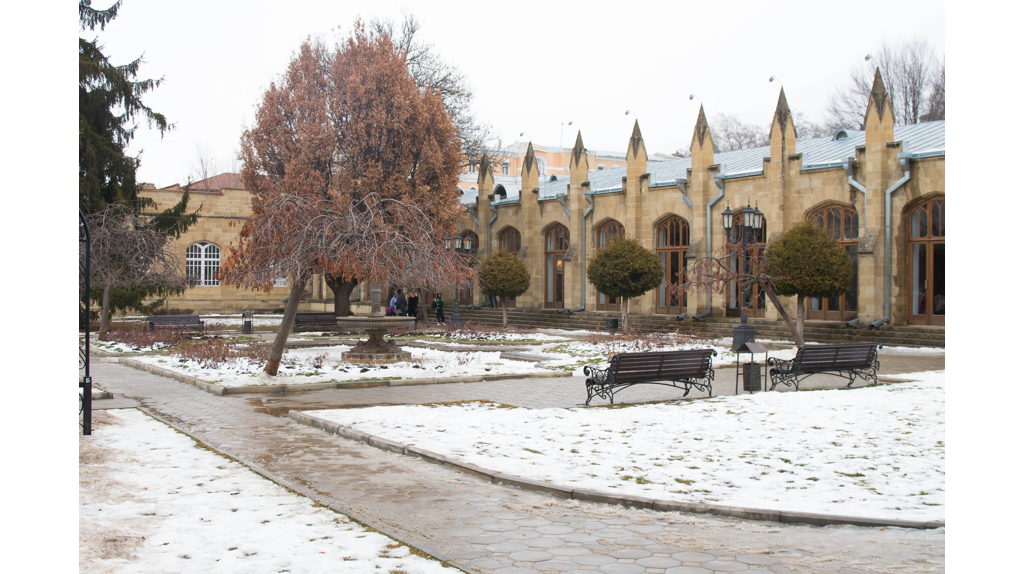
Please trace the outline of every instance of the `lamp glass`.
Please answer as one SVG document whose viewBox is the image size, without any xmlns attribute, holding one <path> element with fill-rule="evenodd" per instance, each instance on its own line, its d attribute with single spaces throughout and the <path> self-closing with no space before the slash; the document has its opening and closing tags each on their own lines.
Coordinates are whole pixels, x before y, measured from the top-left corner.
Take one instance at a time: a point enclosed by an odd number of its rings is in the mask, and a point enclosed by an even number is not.
<svg viewBox="0 0 1024 574">
<path fill-rule="evenodd" d="M 732 228 L 734 215 L 730 208 L 727 205 L 727 209 L 722 213 L 723 219 L 723 226 L 726 231 L 730 231 Z"/>
<path fill-rule="evenodd" d="M 454 240 L 454 247 L 456 250 L 460 250 L 462 246 L 463 238 L 460 236 L 455 236 L 453 242 Z"/>
<path fill-rule="evenodd" d="M 471 251 L 473 246 L 473 242 L 472 238 L 468 236 L 464 238 L 464 245 L 466 252 Z"/>
<path fill-rule="evenodd" d="M 755 207 L 753 212 L 752 219 L 752 225 L 755 230 L 760 230 L 762 226 L 763 217 L 763 213 L 761 212 Z"/>
<path fill-rule="evenodd" d="M 451 249 L 452 243 L 452 238 L 447 236 L 444 240 L 445 249 Z"/>
<path fill-rule="evenodd" d="M 753 217 L 754 211 L 749 205 L 742 210 L 743 218 L 743 226 L 747 228 L 753 228 Z"/>
</svg>

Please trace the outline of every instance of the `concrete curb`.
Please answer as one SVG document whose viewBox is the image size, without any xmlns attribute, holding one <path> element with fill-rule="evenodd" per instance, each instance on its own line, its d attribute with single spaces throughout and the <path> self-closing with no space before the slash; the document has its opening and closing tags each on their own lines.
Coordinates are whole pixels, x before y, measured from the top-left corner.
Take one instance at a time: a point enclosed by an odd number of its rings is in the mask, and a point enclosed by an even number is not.
<svg viewBox="0 0 1024 574">
<path fill-rule="evenodd" d="M 331 389 L 352 389 L 378 387 L 392 387 L 479 382 L 532 378 L 551 378 L 573 376 L 570 371 L 557 371 L 538 373 L 473 376 L 458 378 L 432 378 L 389 380 L 384 379 L 341 382 L 275 385 L 225 386 L 204 381 L 197 378 L 127 357 L 119 357 L 117 361 L 130 367 L 177 380 L 197 387 L 212 394 L 220 396 L 234 394 L 263 393 L 277 393 Z"/>
<path fill-rule="evenodd" d="M 724 516 L 752 520 L 821 526 L 846 525 L 873 527 L 894 527 L 920 529 L 945 528 L 945 521 L 921 521 L 860 517 L 733 506 L 657 499 L 576 488 L 504 474 L 447 458 L 442 455 L 413 446 L 395 442 L 304 412 L 294 410 L 289 412 L 289 417 L 302 424 L 395 453 L 418 457 L 433 464 L 440 464 L 477 477 L 489 482 L 540 492 L 561 498 L 618 505 L 627 507 L 666 512 L 681 512 Z"/>
</svg>

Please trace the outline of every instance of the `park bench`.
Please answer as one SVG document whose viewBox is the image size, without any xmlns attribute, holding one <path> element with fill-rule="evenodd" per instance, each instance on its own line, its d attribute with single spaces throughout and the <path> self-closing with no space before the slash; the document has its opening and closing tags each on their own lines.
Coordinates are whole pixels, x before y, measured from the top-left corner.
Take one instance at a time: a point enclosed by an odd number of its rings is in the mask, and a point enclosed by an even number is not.
<svg viewBox="0 0 1024 574">
<path fill-rule="evenodd" d="M 312 330 L 338 330 L 338 325 L 334 312 L 306 312 L 304 313 L 297 313 L 294 320 L 293 327 L 293 331 Z"/>
<path fill-rule="evenodd" d="M 710 357 L 718 355 L 714 349 L 697 349 L 691 350 L 639 353 L 625 353 L 614 355 L 607 370 L 585 365 L 584 374 L 588 377 L 586 384 L 588 397 L 586 402 L 587 406 L 595 396 L 608 399 L 614 405 L 614 394 L 624 389 L 637 384 L 657 384 L 685 389 L 684 397 L 694 388 L 708 392 L 710 398 L 712 391 L 711 384 L 714 378 Z"/>
<path fill-rule="evenodd" d="M 204 321 L 200 320 L 199 315 L 157 315 L 148 317 L 148 323 L 151 331 L 160 328 L 196 328 L 203 330 Z"/>
<path fill-rule="evenodd" d="M 878 365 L 877 350 L 883 346 L 873 343 L 860 343 L 858 344 L 833 344 L 807 345 L 800 347 L 794 359 L 786 360 L 771 358 L 767 361 L 770 367 L 769 373 L 772 383 L 770 390 L 774 390 L 778 384 L 793 385 L 798 391 L 800 381 L 814 374 L 828 374 L 850 379 L 847 388 L 851 386 L 857 376 L 876 385 Z"/>
</svg>

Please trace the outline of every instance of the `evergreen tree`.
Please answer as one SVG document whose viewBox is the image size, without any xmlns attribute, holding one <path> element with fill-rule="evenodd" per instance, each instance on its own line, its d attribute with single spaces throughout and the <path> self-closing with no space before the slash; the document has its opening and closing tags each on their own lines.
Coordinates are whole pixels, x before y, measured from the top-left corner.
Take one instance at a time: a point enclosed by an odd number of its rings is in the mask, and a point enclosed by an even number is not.
<svg viewBox="0 0 1024 574">
<path fill-rule="evenodd" d="M 767 274 L 771 276 L 776 293 L 783 296 L 797 296 L 797 316 L 794 337 L 798 346 L 803 345 L 804 310 L 806 297 L 818 297 L 825 298 L 842 296 L 848 289 L 853 277 L 853 269 L 849 254 L 835 239 L 810 222 L 804 222 L 786 231 L 768 245 L 765 254 Z"/>
<path fill-rule="evenodd" d="M 162 135 L 173 128 L 164 115 L 154 111 L 141 100 L 144 95 L 161 84 L 163 80 L 135 80 L 143 61 L 142 57 L 123 65 L 116 65 L 110 62 L 95 38 L 91 40 L 79 37 L 79 131 L 79 207 L 86 214 L 100 213 L 110 204 L 122 204 L 139 213 L 146 207 L 156 209 L 156 203 L 152 199 L 139 196 L 136 175 L 140 162 L 138 157 L 127 155 L 125 151 L 134 135 L 138 118 L 145 118 L 150 127 L 156 126 Z M 144 299 L 181 292 L 153 285 L 143 285 L 124 289 L 116 289 L 109 295 L 111 309 L 115 311 L 135 310 L 147 314 L 164 303 L 162 299 L 143 306 Z M 169 236 L 177 237 L 198 220 L 198 212 L 187 213 L 189 195 L 186 190 L 179 203 L 155 215 L 149 222 L 155 229 Z M 97 26 L 102 30 L 117 16 L 121 1 L 102 11 L 91 7 L 91 0 L 79 0 L 80 30 L 94 31 Z M 102 290 L 94 289 L 91 297 L 98 302 L 102 300 Z"/>
<path fill-rule="evenodd" d="M 500 297 L 503 317 L 503 326 L 508 327 L 508 320 L 506 304 L 508 298 L 518 297 L 528 290 L 530 283 L 530 274 L 524 263 L 515 254 L 506 252 L 495 252 L 481 263 L 478 272 L 478 279 L 480 287 L 485 295 Z"/>
<path fill-rule="evenodd" d="M 638 297 L 660 285 L 664 275 L 664 268 L 656 255 L 651 251 L 643 247 L 637 240 L 625 238 L 619 240 L 600 250 L 588 261 L 586 274 L 589 282 L 599 291 L 607 296 L 622 298 L 621 308 L 623 327 L 628 326 L 628 299 Z"/>
</svg>

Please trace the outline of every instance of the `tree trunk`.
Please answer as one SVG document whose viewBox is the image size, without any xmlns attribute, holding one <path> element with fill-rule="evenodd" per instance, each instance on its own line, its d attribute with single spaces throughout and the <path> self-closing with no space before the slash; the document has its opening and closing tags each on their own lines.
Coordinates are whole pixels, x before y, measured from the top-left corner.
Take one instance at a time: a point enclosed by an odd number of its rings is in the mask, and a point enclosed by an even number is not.
<svg viewBox="0 0 1024 574">
<path fill-rule="evenodd" d="M 765 292 L 786 323 L 790 331 L 794 338 L 795 342 L 798 347 L 804 344 L 802 329 L 798 330 L 796 326 L 784 308 L 773 289 L 769 288 L 765 288 L 762 284 L 762 288 Z"/>
<path fill-rule="evenodd" d="M 358 281 L 354 279 L 345 280 L 339 277 L 328 277 L 324 277 L 328 285 L 332 290 L 334 297 L 334 309 L 335 317 L 347 317 L 351 315 L 350 302 L 352 290 L 358 285 Z"/>
<path fill-rule="evenodd" d="M 628 298 L 622 296 L 621 301 L 622 301 L 621 306 L 622 326 L 623 330 L 627 327 L 628 323 Z"/>
<path fill-rule="evenodd" d="M 798 340 L 799 338 L 798 346 L 802 346 L 804 343 L 804 325 L 805 303 L 805 295 L 798 293 L 797 298 L 796 325 L 796 329 L 798 333 Z"/>
<path fill-rule="evenodd" d="M 293 282 L 279 331 L 272 346 L 269 359 L 264 371 L 271 376 L 276 376 L 285 348 L 286 341 L 293 325 L 298 305 L 305 288 L 306 279 L 298 279 Z"/>
<path fill-rule="evenodd" d="M 112 289 L 112 285 L 107 284 L 103 289 L 101 310 L 100 317 L 100 327 L 98 337 L 101 340 L 105 340 L 109 326 L 110 318 L 110 305 Z"/>
<path fill-rule="evenodd" d="M 506 328 L 508 327 L 508 320 L 506 304 L 507 298 L 502 296 L 500 299 L 503 318 L 503 327 Z"/>
</svg>

